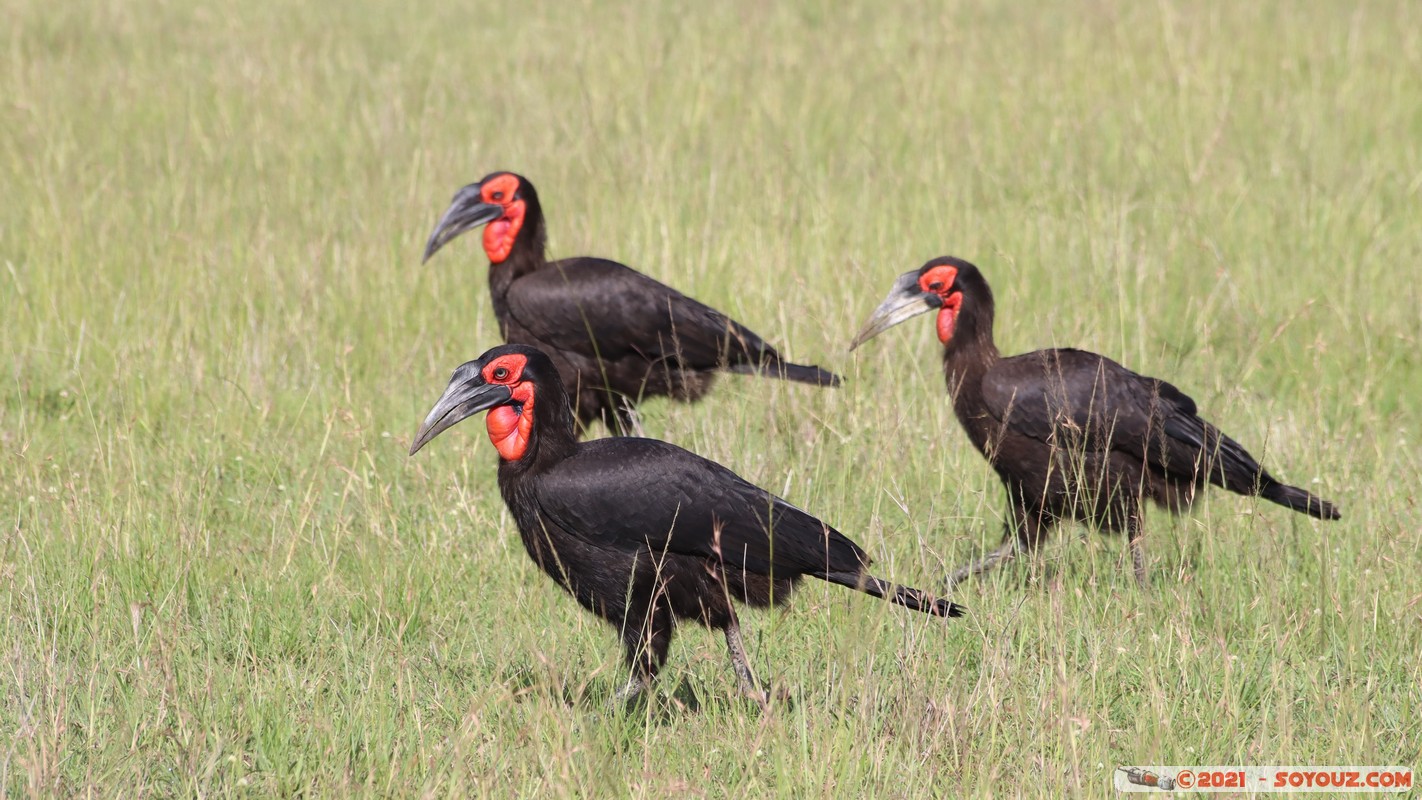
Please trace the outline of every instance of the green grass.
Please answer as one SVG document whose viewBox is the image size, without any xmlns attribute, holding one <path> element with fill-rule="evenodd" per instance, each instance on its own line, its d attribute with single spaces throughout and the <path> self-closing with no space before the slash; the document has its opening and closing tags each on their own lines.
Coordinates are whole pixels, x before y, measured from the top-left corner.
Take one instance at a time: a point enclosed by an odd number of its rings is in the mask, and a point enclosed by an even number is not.
<svg viewBox="0 0 1422 800">
<path fill-rule="evenodd" d="M 1422 764 L 1422 475 L 1422 80 L 1422 10 L 1414 3 L 957 3 L 891 10 L 877 3 L 500 3 L 57 3 L 5 0 L 0 92 L 0 786 L 17 796 L 662 796 L 911 797 L 1058 793 L 1106 797 L 1114 765 L 1138 763 Z M 786 612 L 745 615 L 756 667 L 789 689 L 794 702 L 765 714 L 738 701 L 719 637 L 685 627 L 659 688 L 680 702 L 599 718 L 600 700 L 625 677 L 613 636 L 541 576 L 524 555 L 494 486 L 495 457 L 476 421 L 407 459 L 408 440 L 456 365 L 496 343 L 483 258 L 472 236 L 421 267 L 421 244 L 454 189 L 498 167 L 522 171 L 541 189 L 555 253 L 614 256 L 739 318 L 801 359 L 846 373 L 839 392 L 730 377 L 700 406 L 649 405 L 650 431 L 724 463 L 850 532 L 894 578 L 928 587 L 999 537 L 1002 491 L 950 416 L 928 319 L 846 354 L 849 337 L 899 273 L 943 252 L 977 261 L 996 288 L 1003 351 L 1074 344 L 1175 382 L 1278 474 L 1339 502 L 1345 520 L 1324 525 L 1269 504 L 1211 492 L 1188 518 L 1148 518 L 1153 591 L 1133 588 L 1122 540 L 1067 526 L 1036 564 L 1015 564 L 956 593 L 972 615 L 948 626 L 815 584 Z"/>
</svg>

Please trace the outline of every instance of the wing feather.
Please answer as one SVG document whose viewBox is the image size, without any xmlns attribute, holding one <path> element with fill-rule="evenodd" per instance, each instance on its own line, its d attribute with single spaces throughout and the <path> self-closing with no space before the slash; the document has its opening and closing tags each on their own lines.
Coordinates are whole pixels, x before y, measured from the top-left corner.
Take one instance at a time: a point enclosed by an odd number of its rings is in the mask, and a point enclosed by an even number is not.
<svg viewBox="0 0 1422 800">
<path fill-rule="evenodd" d="M 723 559 L 728 566 L 763 574 L 819 574 L 857 570 L 870 561 L 860 548 L 833 528 L 772 494 L 749 483 L 721 465 L 664 442 L 649 439 L 615 438 L 584 443 L 576 454 L 539 475 L 536 495 L 540 512 L 568 533 L 601 547 L 628 550 L 638 549 Z"/>
</svg>

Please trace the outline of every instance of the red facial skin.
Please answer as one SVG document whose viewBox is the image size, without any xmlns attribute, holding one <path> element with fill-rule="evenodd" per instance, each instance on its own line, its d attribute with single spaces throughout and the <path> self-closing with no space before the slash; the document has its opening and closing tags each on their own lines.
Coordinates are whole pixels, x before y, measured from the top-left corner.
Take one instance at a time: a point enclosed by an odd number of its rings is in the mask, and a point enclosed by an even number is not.
<svg viewBox="0 0 1422 800">
<path fill-rule="evenodd" d="M 523 224 L 525 213 L 525 201 L 514 199 L 519 187 L 519 180 L 511 174 L 502 174 L 486 181 L 481 188 L 481 195 L 484 202 L 503 206 L 504 215 L 488 224 L 483 233 L 483 246 L 492 264 L 500 264 L 509 256 Z"/>
<path fill-rule="evenodd" d="M 955 292 L 943 298 L 944 304 L 937 317 L 936 329 L 940 342 L 946 345 L 952 337 L 957 316 L 962 304 L 962 296 L 960 292 Z"/>
<path fill-rule="evenodd" d="M 937 334 L 940 342 L 946 345 L 952 337 L 957 316 L 962 304 L 962 293 L 951 291 L 957 275 L 957 268 L 947 265 L 941 265 L 932 268 L 919 277 L 920 288 L 925 292 L 936 294 L 942 299 L 943 305 L 937 316 L 936 325 Z"/>
<path fill-rule="evenodd" d="M 482 374 L 487 383 L 509 386 L 511 390 L 513 401 L 521 405 L 518 409 L 511 405 L 497 406 L 488 412 L 486 420 L 488 436 L 503 460 L 516 461 L 525 455 L 529 442 L 533 423 L 534 389 L 532 382 L 519 380 L 527 362 L 526 356 L 513 354 L 499 357 L 484 367 Z"/>
</svg>

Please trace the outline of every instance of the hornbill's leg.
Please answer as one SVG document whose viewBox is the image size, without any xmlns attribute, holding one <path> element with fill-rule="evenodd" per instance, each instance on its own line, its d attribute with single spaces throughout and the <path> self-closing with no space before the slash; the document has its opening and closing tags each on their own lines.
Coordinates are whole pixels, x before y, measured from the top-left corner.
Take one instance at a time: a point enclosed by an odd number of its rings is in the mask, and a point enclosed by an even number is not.
<svg viewBox="0 0 1422 800">
<path fill-rule="evenodd" d="M 949 590 L 968 578 L 985 573 L 1005 560 L 1009 560 L 1015 556 L 1018 548 L 1017 539 L 1009 529 L 1002 543 L 996 548 L 990 551 L 982 558 L 967 564 L 952 573 L 946 582 Z"/>
<path fill-rule="evenodd" d="M 1043 532 L 1042 512 L 1032 510 L 1023 504 L 1011 501 L 1013 518 L 1005 522 L 1003 542 L 979 560 L 973 561 L 953 572 L 947 580 L 947 588 L 951 589 L 968 578 L 988 572 L 1002 562 L 1013 558 L 1021 551 L 1029 552 L 1037 546 Z"/>
<path fill-rule="evenodd" d="M 745 651 L 724 562 L 718 557 L 706 561 L 706 569 L 721 595 L 707 606 L 703 606 L 704 623 L 711 627 L 722 627 L 733 668 L 737 676 L 742 694 L 756 701 L 763 709 L 767 707 L 770 695 L 755 678 Z M 719 526 L 714 531 L 715 542 L 714 547 L 719 557 L 721 530 Z"/>
<path fill-rule="evenodd" d="M 769 694 L 756 679 L 749 665 L 749 661 L 744 648 L 740 629 L 733 607 L 729 615 L 729 621 L 724 630 L 725 637 L 732 664 L 738 678 L 742 693 L 755 701 L 763 708 L 767 707 L 769 702 Z"/>
<path fill-rule="evenodd" d="M 629 598 L 630 602 L 650 607 L 645 618 L 639 620 L 630 617 L 623 623 L 622 632 L 626 659 L 632 671 L 629 681 L 613 695 L 610 702 L 615 705 L 632 700 L 650 687 L 666 658 L 676 622 L 658 586 L 655 596 L 644 598 Z"/>
<path fill-rule="evenodd" d="M 1133 509 L 1128 514 L 1126 522 L 1128 545 L 1132 561 L 1134 575 L 1137 583 L 1142 589 L 1148 588 L 1149 582 L 1141 528 L 1141 515 L 1138 509 Z"/>
</svg>

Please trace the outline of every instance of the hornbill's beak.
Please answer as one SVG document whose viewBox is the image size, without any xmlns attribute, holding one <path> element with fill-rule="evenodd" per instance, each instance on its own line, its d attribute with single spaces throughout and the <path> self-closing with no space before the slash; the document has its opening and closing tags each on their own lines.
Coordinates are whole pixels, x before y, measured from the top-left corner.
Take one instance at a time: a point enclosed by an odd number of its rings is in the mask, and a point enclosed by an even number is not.
<svg viewBox="0 0 1422 800">
<path fill-rule="evenodd" d="M 457 372 L 454 377 L 419 429 L 409 452 L 412 456 L 440 433 L 472 415 L 509 402 L 512 398 L 512 391 L 505 385 L 483 383 L 481 378 L 464 378 Z"/>
<path fill-rule="evenodd" d="M 874 312 L 850 345 L 852 351 L 871 338 L 915 316 L 942 307 L 943 301 L 938 294 L 923 291 L 919 285 L 919 270 L 915 269 L 905 273 L 898 278 L 889 294 Z"/>
<path fill-rule="evenodd" d="M 473 184 L 463 188 L 456 193 L 451 204 L 438 222 L 427 243 L 422 262 L 426 261 L 447 243 L 469 229 L 485 224 L 499 218 L 505 212 L 500 205 L 483 202 L 480 184 Z"/>
</svg>

